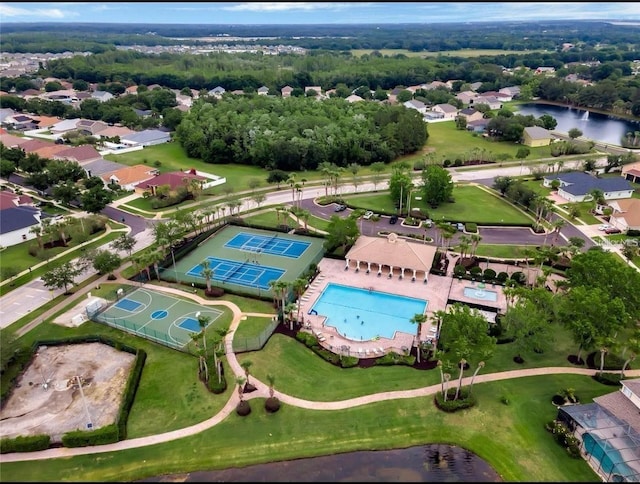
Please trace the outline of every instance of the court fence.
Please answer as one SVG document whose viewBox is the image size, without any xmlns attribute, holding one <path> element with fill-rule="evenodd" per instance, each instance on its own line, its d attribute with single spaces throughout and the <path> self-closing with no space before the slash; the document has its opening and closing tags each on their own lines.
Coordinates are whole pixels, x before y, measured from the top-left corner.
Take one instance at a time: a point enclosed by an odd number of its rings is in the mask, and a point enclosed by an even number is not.
<svg viewBox="0 0 640 484">
<path fill-rule="evenodd" d="M 249 338 L 240 338 L 236 335 L 234 335 L 233 344 L 233 352 L 238 353 L 253 351 L 257 351 L 262 349 L 276 328 L 279 323 L 278 318 L 274 317 L 261 333 L 258 336 Z"/>
</svg>

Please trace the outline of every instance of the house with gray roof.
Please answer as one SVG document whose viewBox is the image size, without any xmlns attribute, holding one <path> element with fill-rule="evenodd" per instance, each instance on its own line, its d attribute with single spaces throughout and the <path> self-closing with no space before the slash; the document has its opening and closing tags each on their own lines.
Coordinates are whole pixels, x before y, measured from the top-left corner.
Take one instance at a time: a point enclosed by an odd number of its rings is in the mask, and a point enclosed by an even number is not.
<svg viewBox="0 0 640 484">
<path fill-rule="evenodd" d="M 431 111 L 438 113 L 442 113 L 445 120 L 446 119 L 453 119 L 457 116 L 458 111 L 456 107 L 450 104 L 446 103 L 437 104 L 432 107 Z"/>
<path fill-rule="evenodd" d="M 99 176 L 106 173 L 114 172 L 124 168 L 128 165 L 125 165 L 110 161 L 103 158 L 101 158 L 81 165 L 86 172 L 89 177 L 94 176 Z"/>
<path fill-rule="evenodd" d="M 91 94 L 91 98 L 97 100 L 101 102 L 105 102 L 114 98 L 114 95 L 106 91 L 95 91 Z"/>
<path fill-rule="evenodd" d="M 10 207 L 0 210 L 0 246 L 5 247 L 16 245 L 35 238 L 35 234 L 29 232 L 31 227 L 39 225 L 41 220 L 41 212 L 38 208 L 30 206 L 20 205 L 21 206 Z"/>
<path fill-rule="evenodd" d="M 150 129 L 127 135 L 120 138 L 121 143 L 134 146 L 149 146 L 169 142 L 171 139 L 170 133 L 156 129 Z"/>
<path fill-rule="evenodd" d="M 605 200 L 619 199 L 623 199 L 632 197 L 634 189 L 630 182 L 621 177 L 609 178 L 598 178 L 592 175 L 582 172 L 567 172 L 545 177 L 543 180 L 543 186 L 550 188 L 554 180 L 558 180 L 560 184 L 557 191 L 558 195 L 570 202 L 579 202 L 592 200 L 593 198 L 590 192 L 595 189 L 602 191 L 604 196 Z"/>
<path fill-rule="evenodd" d="M 414 99 L 402 103 L 407 109 L 412 109 L 416 110 L 422 114 L 424 114 L 425 113 L 427 109 L 425 104 L 421 101 Z"/>
</svg>

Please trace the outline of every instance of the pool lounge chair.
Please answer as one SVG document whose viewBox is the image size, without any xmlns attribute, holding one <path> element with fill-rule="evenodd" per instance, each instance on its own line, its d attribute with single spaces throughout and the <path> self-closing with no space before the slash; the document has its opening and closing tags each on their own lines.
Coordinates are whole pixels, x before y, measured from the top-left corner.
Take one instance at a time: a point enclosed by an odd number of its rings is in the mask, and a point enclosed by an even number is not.
<svg viewBox="0 0 640 484">
<path fill-rule="evenodd" d="M 382 347 L 378 347 L 378 351 L 379 350 L 381 354 L 384 354 L 385 352 L 383 348 Z"/>
<path fill-rule="evenodd" d="M 364 353 L 362 348 L 359 348 L 358 350 L 358 354 L 362 354 Z"/>
<path fill-rule="evenodd" d="M 370 354 L 371 350 L 367 348 L 366 350 L 365 348 L 365 354 L 368 355 Z"/>
</svg>

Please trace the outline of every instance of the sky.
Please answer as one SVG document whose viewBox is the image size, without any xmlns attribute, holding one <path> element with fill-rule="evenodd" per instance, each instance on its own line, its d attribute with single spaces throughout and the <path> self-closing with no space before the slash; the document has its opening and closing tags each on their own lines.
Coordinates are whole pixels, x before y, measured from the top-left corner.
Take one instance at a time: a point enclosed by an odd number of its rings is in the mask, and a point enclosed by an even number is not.
<svg viewBox="0 0 640 484">
<path fill-rule="evenodd" d="M 61 22 L 177 24 L 342 24 L 432 23 L 529 20 L 611 20 L 640 21 L 640 2 L 537 2 L 402 2 L 398 3 L 380 2 L 180 2 L 54 2 L 45 3 L 0 2 L 0 24 L 6 22 Z"/>
</svg>

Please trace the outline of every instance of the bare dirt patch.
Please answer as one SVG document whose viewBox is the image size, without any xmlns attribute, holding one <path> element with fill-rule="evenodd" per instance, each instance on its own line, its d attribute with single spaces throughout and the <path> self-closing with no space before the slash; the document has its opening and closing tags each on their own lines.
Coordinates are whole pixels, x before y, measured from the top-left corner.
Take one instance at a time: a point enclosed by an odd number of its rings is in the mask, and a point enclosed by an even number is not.
<svg viewBox="0 0 640 484">
<path fill-rule="evenodd" d="M 18 379 L 10 397 L 0 411 L 0 438 L 48 434 L 53 442 L 61 442 L 62 435 L 72 430 L 88 430 L 88 422 L 94 430 L 115 422 L 127 381 L 136 356 L 101 343 L 76 344 L 40 347 L 29 365 Z M 83 384 L 79 387 L 78 380 Z"/>
</svg>

